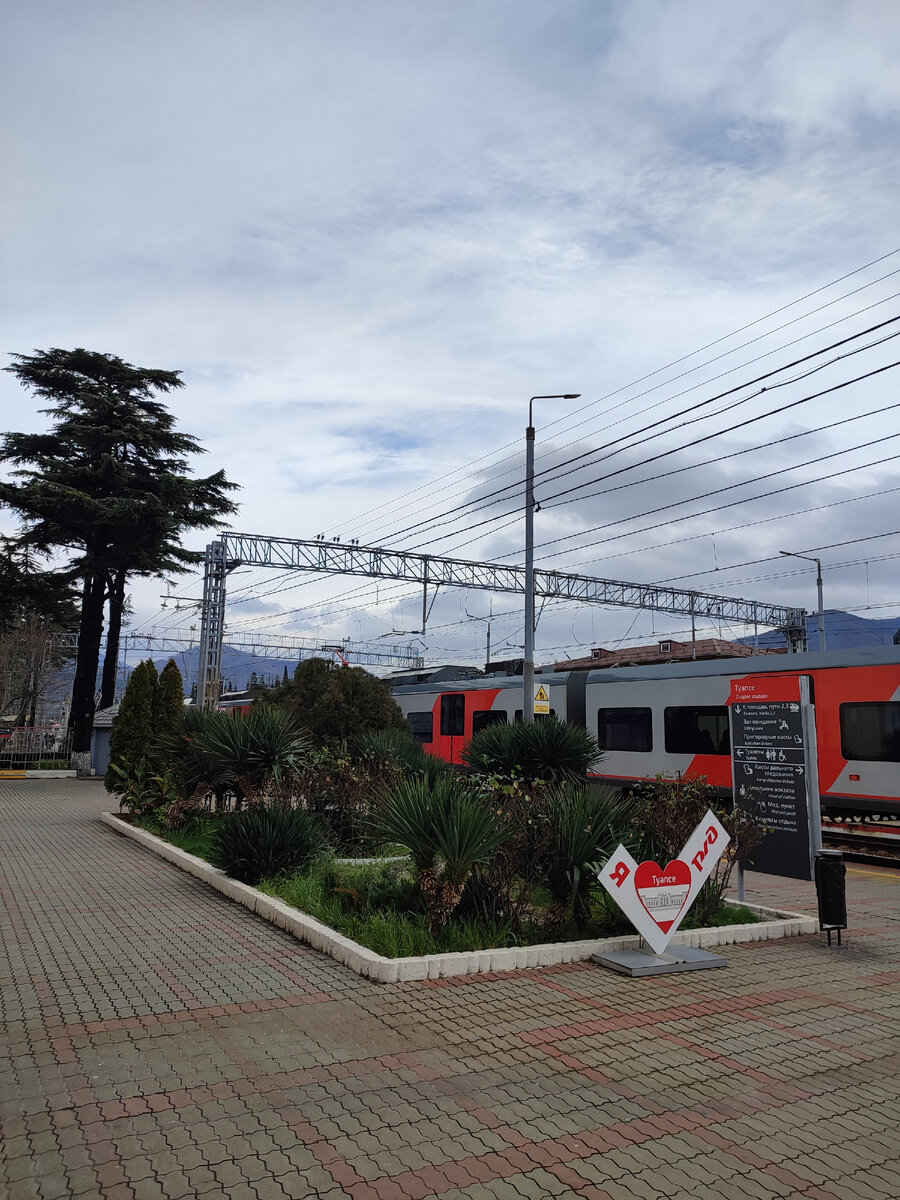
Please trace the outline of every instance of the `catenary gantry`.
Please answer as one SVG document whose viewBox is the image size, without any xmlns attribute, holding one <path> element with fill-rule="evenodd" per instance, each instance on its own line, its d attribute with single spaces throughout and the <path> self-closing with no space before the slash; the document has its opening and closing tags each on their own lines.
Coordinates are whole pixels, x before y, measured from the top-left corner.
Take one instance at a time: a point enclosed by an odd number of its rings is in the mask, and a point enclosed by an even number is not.
<svg viewBox="0 0 900 1200">
<path fill-rule="evenodd" d="M 294 539 L 226 532 L 206 547 L 201 611 L 198 698 L 205 706 L 213 706 L 219 694 L 227 572 L 241 565 L 402 581 L 419 584 L 423 589 L 423 622 L 428 610 L 428 589 L 443 586 L 524 594 L 525 570 L 521 567 L 329 541 Z M 750 626 L 781 629 L 792 650 L 801 648 L 804 640 L 804 610 L 691 590 L 611 580 L 557 571 L 535 569 L 535 595 L 601 605 L 647 609 L 691 617 L 707 617 Z"/>
</svg>

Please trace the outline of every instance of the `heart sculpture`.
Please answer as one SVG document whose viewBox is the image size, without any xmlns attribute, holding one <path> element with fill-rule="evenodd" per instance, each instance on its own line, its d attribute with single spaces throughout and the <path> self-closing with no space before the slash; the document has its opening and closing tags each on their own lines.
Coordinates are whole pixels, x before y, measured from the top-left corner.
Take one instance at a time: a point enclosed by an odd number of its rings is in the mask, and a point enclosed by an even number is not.
<svg viewBox="0 0 900 1200">
<path fill-rule="evenodd" d="M 655 861 L 646 861 L 639 864 L 635 870 L 634 885 L 640 902 L 651 918 L 664 933 L 669 931 L 687 902 L 691 886 L 691 873 L 689 865 L 680 859 L 670 861 L 664 870 Z"/>
</svg>

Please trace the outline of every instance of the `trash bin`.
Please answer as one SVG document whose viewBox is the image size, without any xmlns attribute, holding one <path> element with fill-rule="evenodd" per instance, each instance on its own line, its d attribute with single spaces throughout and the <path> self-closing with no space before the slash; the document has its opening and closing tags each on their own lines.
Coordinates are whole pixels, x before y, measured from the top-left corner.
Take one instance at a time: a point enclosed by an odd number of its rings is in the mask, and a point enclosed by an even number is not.
<svg viewBox="0 0 900 1200">
<path fill-rule="evenodd" d="M 831 945 L 831 931 L 838 930 L 838 944 L 841 945 L 841 930 L 847 928 L 846 893 L 845 877 L 846 869 L 841 851 L 831 850 L 818 850 L 815 856 L 815 880 L 818 902 L 818 913 L 820 929 L 828 933 L 828 944 Z"/>
</svg>

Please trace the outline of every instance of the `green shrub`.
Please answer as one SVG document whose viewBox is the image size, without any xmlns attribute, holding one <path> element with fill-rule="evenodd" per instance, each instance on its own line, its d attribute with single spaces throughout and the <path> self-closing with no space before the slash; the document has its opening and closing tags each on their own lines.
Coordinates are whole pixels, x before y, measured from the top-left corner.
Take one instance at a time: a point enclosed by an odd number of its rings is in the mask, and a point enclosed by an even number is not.
<svg viewBox="0 0 900 1200">
<path fill-rule="evenodd" d="M 275 804 L 269 807 L 258 807 L 222 815 L 213 841 L 210 861 L 236 880 L 253 885 L 264 878 L 294 872 L 306 865 L 324 846 L 324 833 L 317 815 L 302 809 L 294 809 L 282 804 Z"/>
<path fill-rule="evenodd" d="M 349 740 L 348 747 L 352 755 L 361 761 L 394 768 L 405 774 L 422 773 L 432 776 L 446 771 L 448 764 L 426 752 L 412 733 L 407 728 L 364 731 Z"/>
<path fill-rule="evenodd" d="M 369 819 L 369 831 L 378 841 L 398 843 L 409 850 L 433 929 L 442 927 L 457 905 L 475 865 L 489 860 L 508 835 L 501 818 L 476 792 L 455 777 L 443 775 L 432 781 L 423 776 L 414 776 L 380 792 L 373 803 Z"/>
<path fill-rule="evenodd" d="M 742 810 L 724 808 L 706 777 L 688 778 L 661 775 L 652 783 L 644 785 L 636 795 L 636 823 L 641 839 L 639 854 L 643 859 L 652 858 L 662 865 L 677 856 L 708 810 L 712 810 L 729 834 L 730 842 L 694 901 L 688 918 L 699 928 L 711 924 L 720 908 L 736 862 L 747 857 L 763 836 L 763 828 Z"/>
<path fill-rule="evenodd" d="M 223 797 L 226 792 L 233 792 L 240 803 L 245 799 L 289 799 L 297 789 L 297 780 L 305 765 L 310 746 L 309 736 L 288 713 L 276 709 L 254 708 L 244 718 L 228 714 L 187 708 L 182 715 L 179 729 L 165 738 L 160 746 L 183 782 L 186 797 L 200 789 Z"/>
<path fill-rule="evenodd" d="M 550 783 L 567 780 L 584 782 L 589 765 L 603 756 L 596 739 L 582 726 L 550 717 L 530 723 L 491 724 L 473 737 L 462 753 L 463 761 L 478 775 L 518 776 L 527 781 L 543 780 Z"/>
<path fill-rule="evenodd" d="M 540 873 L 551 899 L 547 920 L 550 926 L 562 925 L 571 914 L 578 926 L 590 920 L 590 894 L 596 883 L 596 869 L 621 842 L 631 842 L 630 828 L 635 808 L 634 800 L 620 798 L 619 790 L 598 786 L 577 786 L 569 784 L 547 791 L 541 802 L 543 822 L 547 837 L 541 861 Z"/>
<path fill-rule="evenodd" d="M 138 664 L 131 675 L 112 727 L 109 750 L 109 764 L 106 776 L 106 787 L 109 792 L 120 791 L 122 775 L 119 770 L 130 771 L 143 761 L 149 760 L 154 739 L 154 712 L 158 682 L 157 670 L 152 660 L 148 659 Z"/>
</svg>

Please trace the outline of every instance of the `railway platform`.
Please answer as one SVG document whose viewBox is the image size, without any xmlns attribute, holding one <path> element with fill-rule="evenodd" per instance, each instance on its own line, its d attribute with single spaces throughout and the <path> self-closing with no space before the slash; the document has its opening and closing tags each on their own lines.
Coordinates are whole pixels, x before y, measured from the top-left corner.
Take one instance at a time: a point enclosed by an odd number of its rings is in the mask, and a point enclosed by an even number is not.
<svg viewBox="0 0 900 1200">
<path fill-rule="evenodd" d="M 534 971 L 386 986 L 365 981 L 104 827 L 96 818 L 109 799 L 98 782 L 25 780 L 0 782 L 0 986 L 5 1022 L 0 1077 L 0 1196 L 14 1200 L 99 1197 L 105 1200 L 268 1200 L 283 1197 L 366 1200 L 582 1197 L 586 1200 L 897 1200 L 900 1184 L 900 872 L 873 866 L 848 866 L 849 929 L 842 947 L 827 948 L 825 934 L 729 947 L 727 969 L 631 980 L 586 963 Z M 812 886 L 748 874 L 748 900 L 815 912 Z"/>
</svg>

